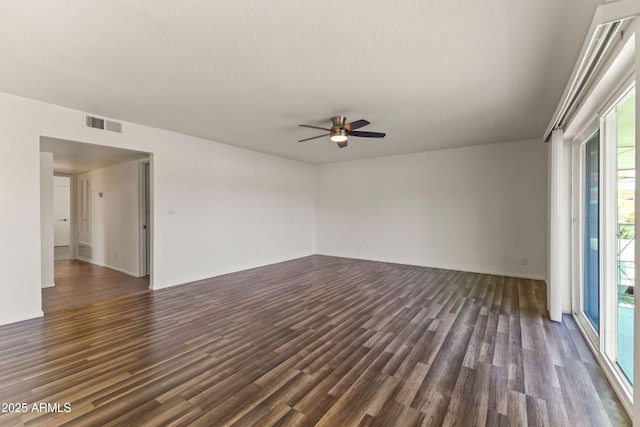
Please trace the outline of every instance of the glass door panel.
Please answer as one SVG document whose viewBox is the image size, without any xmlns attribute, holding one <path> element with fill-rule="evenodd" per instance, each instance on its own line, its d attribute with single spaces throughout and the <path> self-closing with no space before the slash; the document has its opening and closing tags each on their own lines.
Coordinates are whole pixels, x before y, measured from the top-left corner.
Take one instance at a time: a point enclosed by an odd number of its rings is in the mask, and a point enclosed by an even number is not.
<svg viewBox="0 0 640 427">
<path fill-rule="evenodd" d="M 595 330 L 599 332 L 600 293 L 599 289 L 600 277 L 600 244 L 599 240 L 600 208 L 600 153 L 599 130 L 585 143 L 584 156 L 584 190 L 583 198 L 584 202 L 583 211 L 584 216 L 583 241 L 583 312 Z"/>
<path fill-rule="evenodd" d="M 612 114 L 615 114 L 617 171 L 617 252 L 616 256 L 617 268 L 616 335 L 617 364 L 631 385 L 633 381 L 633 335 L 635 267 L 634 257 L 635 233 L 635 91 L 620 103 Z"/>
</svg>

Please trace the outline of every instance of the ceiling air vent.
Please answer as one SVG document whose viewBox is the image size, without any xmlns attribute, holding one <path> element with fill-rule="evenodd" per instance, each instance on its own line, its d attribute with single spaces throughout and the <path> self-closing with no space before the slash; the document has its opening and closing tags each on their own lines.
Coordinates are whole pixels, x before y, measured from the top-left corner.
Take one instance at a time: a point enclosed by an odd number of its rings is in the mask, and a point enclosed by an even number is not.
<svg viewBox="0 0 640 427">
<path fill-rule="evenodd" d="M 87 115 L 86 118 L 86 126 L 92 128 L 104 130 L 105 128 L 105 120 L 100 118 Z"/>
<path fill-rule="evenodd" d="M 118 133 L 122 133 L 122 123 L 108 120 L 106 120 L 106 130 Z"/>
<path fill-rule="evenodd" d="M 122 123 L 94 116 L 86 115 L 86 119 L 85 123 L 87 127 L 96 129 L 109 131 L 118 133 L 122 133 Z"/>
</svg>

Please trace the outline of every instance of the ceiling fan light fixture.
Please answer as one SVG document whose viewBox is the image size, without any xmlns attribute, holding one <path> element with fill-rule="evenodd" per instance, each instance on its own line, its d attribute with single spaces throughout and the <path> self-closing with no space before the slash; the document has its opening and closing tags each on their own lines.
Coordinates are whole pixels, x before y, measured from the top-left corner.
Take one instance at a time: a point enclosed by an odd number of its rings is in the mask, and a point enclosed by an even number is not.
<svg viewBox="0 0 640 427">
<path fill-rule="evenodd" d="M 331 133 L 330 140 L 336 143 L 341 143 L 346 142 L 348 138 L 345 130 L 343 129 L 338 129 L 340 130 L 332 131 Z"/>
</svg>

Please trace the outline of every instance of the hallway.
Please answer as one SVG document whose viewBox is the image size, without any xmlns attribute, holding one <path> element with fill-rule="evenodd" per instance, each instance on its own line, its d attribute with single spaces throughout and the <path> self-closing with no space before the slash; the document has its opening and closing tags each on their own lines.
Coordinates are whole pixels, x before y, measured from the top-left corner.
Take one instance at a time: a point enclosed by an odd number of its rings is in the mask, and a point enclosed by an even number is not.
<svg viewBox="0 0 640 427">
<path fill-rule="evenodd" d="M 64 309 L 81 307 L 102 301 L 110 300 L 125 296 L 147 291 L 149 286 L 149 277 L 135 277 L 104 267 L 78 260 L 63 260 L 55 262 L 54 270 L 55 274 L 55 287 L 42 289 L 43 311 L 47 313 Z"/>
</svg>

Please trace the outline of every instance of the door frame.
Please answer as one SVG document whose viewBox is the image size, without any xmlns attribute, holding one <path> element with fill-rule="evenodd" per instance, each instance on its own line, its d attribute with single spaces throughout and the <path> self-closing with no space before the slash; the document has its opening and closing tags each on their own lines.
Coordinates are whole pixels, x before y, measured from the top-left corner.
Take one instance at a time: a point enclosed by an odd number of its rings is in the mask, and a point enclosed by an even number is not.
<svg viewBox="0 0 640 427">
<path fill-rule="evenodd" d="M 152 153 L 148 158 L 140 160 L 138 164 L 139 226 L 139 269 L 138 273 L 140 277 L 149 276 L 149 288 L 153 290 L 153 193 L 153 168 Z M 146 201 L 147 195 L 147 187 L 149 192 L 148 217 L 148 224 L 146 219 L 147 207 Z M 149 170 L 148 183 L 146 181 L 145 169 L 148 165 Z M 148 247 L 146 245 L 148 233 Z M 149 261 L 147 269 L 147 257 Z"/>
<path fill-rule="evenodd" d="M 583 159 L 585 152 L 585 145 L 600 128 L 600 120 L 596 118 L 586 126 L 572 141 L 572 196 L 572 257 L 573 261 L 572 276 L 572 310 L 574 318 L 584 332 L 585 337 L 594 348 L 601 348 L 602 334 L 597 332 L 591 323 L 586 317 L 583 311 L 584 295 L 582 287 L 584 279 L 583 261 L 584 235 L 584 214 L 583 210 L 584 200 L 584 164 Z M 602 168 L 603 164 L 602 133 L 599 134 L 599 217 L 602 218 L 603 212 L 602 188 L 603 184 Z M 603 261 L 602 256 L 603 252 L 601 246 L 599 252 L 599 283 L 603 278 L 602 272 Z M 599 285 L 599 306 L 600 328 L 602 325 L 602 292 Z M 602 245 L 603 226 L 599 226 L 599 245 Z"/>
</svg>

